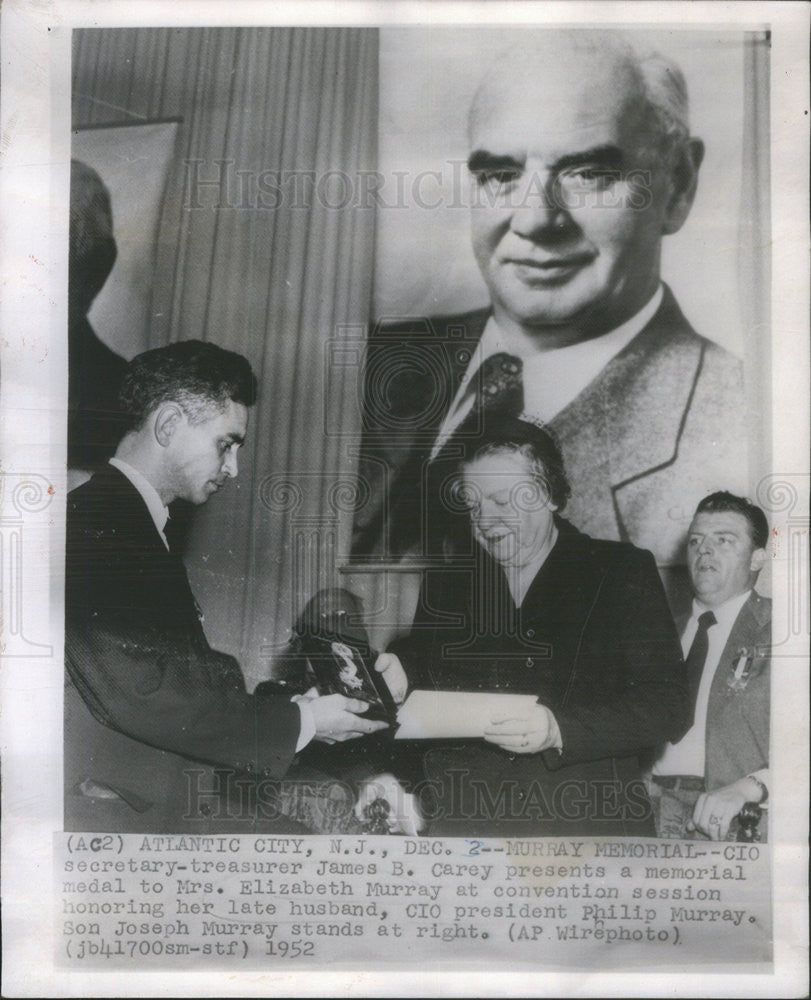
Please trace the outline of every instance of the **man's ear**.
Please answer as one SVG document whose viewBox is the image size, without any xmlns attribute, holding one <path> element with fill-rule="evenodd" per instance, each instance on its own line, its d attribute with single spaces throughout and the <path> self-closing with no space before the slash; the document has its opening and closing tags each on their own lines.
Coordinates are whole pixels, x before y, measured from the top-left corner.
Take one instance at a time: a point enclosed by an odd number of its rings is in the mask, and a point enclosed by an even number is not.
<svg viewBox="0 0 811 1000">
<path fill-rule="evenodd" d="M 750 571 L 753 573 L 759 573 L 767 561 L 767 551 L 763 548 L 758 548 L 753 551 L 750 562 Z"/>
<path fill-rule="evenodd" d="M 156 440 L 161 447 L 167 447 L 170 443 L 179 426 L 184 413 L 176 403 L 168 402 L 161 405 L 155 414 L 153 426 L 153 430 Z"/>
<path fill-rule="evenodd" d="M 701 139 L 690 138 L 675 156 L 669 167 L 669 183 L 670 187 L 662 227 L 663 234 L 668 235 L 677 232 L 687 219 L 693 203 L 697 187 L 699 170 L 704 157 L 705 147 Z"/>
</svg>

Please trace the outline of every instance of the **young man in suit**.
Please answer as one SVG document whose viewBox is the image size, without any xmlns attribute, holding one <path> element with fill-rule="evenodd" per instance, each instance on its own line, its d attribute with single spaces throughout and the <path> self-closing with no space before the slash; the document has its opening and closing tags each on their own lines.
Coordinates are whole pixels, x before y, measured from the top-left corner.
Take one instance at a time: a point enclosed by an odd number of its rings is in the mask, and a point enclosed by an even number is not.
<svg viewBox="0 0 811 1000">
<path fill-rule="evenodd" d="M 769 796 L 769 696 L 771 629 L 771 601 L 752 589 L 767 558 L 768 525 L 763 511 L 746 500 L 724 491 L 707 496 L 699 503 L 688 534 L 688 567 L 694 595 L 692 612 L 683 629 L 682 641 L 692 688 L 693 722 L 683 738 L 667 745 L 653 769 L 651 790 L 659 836 L 708 838 L 714 840 L 734 839 L 739 825 L 733 822 L 746 802 L 764 804 Z M 764 840 L 766 823 L 761 819 L 760 834 Z"/>
<path fill-rule="evenodd" d="M 371 335 L 367 357 L 365 431 L 361 471 L 371 498 L 356 518 L 355 552 L 392 558 L 416 548 L 431 556 L 441 553 L 443 511 L 430 483 L 444 480 L 442 446 L 475 407 L 525 414 L 548 425 L 560 444 L 573 491 L 567 514 L 575 526 L 594 537 L 626 540 L 653 552 L 660 568 L 680 565 L 683 537 L 696 502 L 720 482 L 746 489 L 747 460 L 741 363 L 692 329 L 660 276 L 662 239 L 680 230 L 693 206 L 704 143 L 690 136 L 686 87 L 680 68 L 658 54 L 638 52 L 617 31 L 540 31 L 492 65 L 475 97 L 469 118 L 472 246 L 490 295 L 489 310 L 380 326 Z"/>
<path fill-rule="evenodd" d="M 246 358 L 208 343 L 187 340 L 139 355 L 128 366 L 120 392 L 127 428 L 109 465 L 68 496 L 66 540 L 65 828 L 126 832 L 224 829 L 247 831 L 257 818 L 280 821 L 274 782 L 285 775 L 296 753 L 312 740 L 341 741 L 385 727 L 361 716 L 365 704 L 339 695 L 294 699 L 249 696 L 237 660 L 210 648 L 182 561 L 170 549 L 165 531 L 169 505 L 175 498 L 202 505 L 237 474 L 237 452 L 246 438 L 248 410 L 256 398 L 256 379 Z"/>
</svg>

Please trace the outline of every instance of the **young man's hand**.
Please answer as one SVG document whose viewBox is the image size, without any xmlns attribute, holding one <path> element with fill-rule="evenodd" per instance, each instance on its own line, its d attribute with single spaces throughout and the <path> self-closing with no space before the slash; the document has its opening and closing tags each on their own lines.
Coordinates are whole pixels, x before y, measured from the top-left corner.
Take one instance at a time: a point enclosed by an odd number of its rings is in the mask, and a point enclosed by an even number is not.
<svg viewBox="0 0 811 1000">
<path fill-rule="evenodd" d="M 388 727 L 386 722 L 363 718 L 360 713 L 366 712 L 369 706 L 366 702 L 336 694 L 311 697 L 303 696 L 298 700 L 306 700 L 315 724 L 315 732 L 314 739 L 330 744 L 350 740 L 366 734 L 375 732 Z"/>
</svg>

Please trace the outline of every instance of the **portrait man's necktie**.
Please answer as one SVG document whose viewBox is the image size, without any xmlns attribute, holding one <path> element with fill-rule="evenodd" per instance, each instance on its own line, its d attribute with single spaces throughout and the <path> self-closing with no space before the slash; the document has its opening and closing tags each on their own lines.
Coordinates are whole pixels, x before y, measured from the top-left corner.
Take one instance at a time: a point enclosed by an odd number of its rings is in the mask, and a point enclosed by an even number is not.
<svg viewBox="0 0 811 1000">
<path fill-rule="evenodd" d="M 463 433 L 470 439 L 481 433 L 482 417 L 497 414 L 516 418 L 523 412 L 522 360 L 503 351 L 486 358 L 470 379 L 460 404 L 460 413 L 448 432 L 437 439 L 429 469 L 428 495 L 435 499 L 431 506 L 431 515 L 426 524 L 426 550 L 433 554 L 441 554 L 448 559 L 452 552 L 467 552 L 471 543 L 470 526 L 467 513 L 449 504 L 444 492 L 446 485 L 454 479 L 458 453 L 446 449 L 455 443 L 454 434 Z"/>
<path fill-rule="evenodd" d="M 712 611 L 706 611 L 698 617 L 698 628 L 685 660 L 690 697 L 691 719 L 691 725 L 694 718 L 697 698 L 706 661 L 709 646 L 708 631 L 716 623 L 717 619 Z"/>
<path fill-rule="evenodd" d="M 487 357 L 474 376 L 472 387 L 476 394 L 475 406 L 488 413 L 502 413 L 512 416 L 518 416 L 524 409 L 524 397 L 522 373 L 523 364 L 521 358 L 502 352 Z"/>
</svg>

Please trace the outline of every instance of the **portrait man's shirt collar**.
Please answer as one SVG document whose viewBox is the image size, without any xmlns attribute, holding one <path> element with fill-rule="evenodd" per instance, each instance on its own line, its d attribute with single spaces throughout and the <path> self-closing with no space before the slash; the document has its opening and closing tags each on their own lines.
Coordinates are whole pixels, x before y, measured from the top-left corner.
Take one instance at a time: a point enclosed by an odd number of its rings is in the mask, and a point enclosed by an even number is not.
<svg viewBox="0 0 811 1000">
<path fill-rule="evenodd" d="M 586 387 L 647 325 L 660 307 L 664 292 L 661 282 L 655 293 L 642 309 L 620 326 L 599 337 L 564 347 L 523 357 L 524 414 L 547 424 L 582 392 Z M 443 445 L 468 414 L 474 404 L 474 397 L 466 391 L 468 386 L 486 359 L 501 352 L 518 354 L 507 342 L 494 317 L 491 314 L 465 373 L 464 379 L 443 424 L 431 456 L 436 456 Z"/>
</svg>

